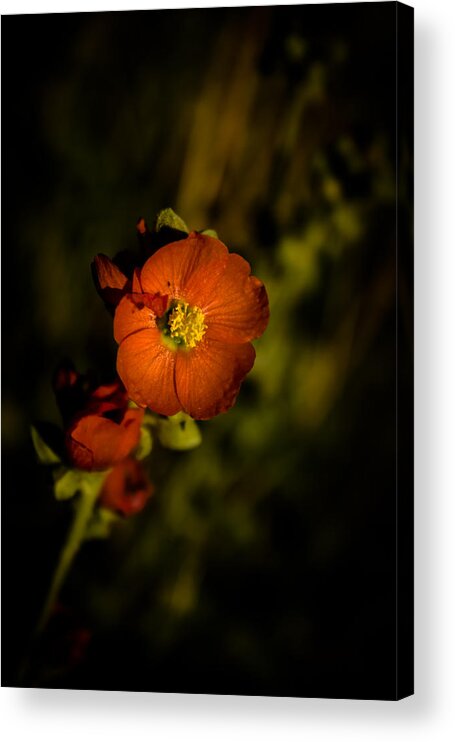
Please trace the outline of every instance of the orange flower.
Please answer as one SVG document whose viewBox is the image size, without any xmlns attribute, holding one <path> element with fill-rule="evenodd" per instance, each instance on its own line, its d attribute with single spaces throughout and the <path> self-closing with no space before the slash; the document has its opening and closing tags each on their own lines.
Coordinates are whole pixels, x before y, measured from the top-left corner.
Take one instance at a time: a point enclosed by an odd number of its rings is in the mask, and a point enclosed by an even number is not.
<svg viewBox="0 0 455 742">
<path fill-rule="evenodd" d="M 256 353 L 250 341 L 263 334 L 268 322 L 269 309 L 266 291 L 261 281 L 250 275 L 250 266 L 241 256 L 229 252 L 225 245 L 215 238 L 193 232 L 185 239 L 166 245 L 153 254 L 133 275 L 131 292 L 124 295 L 117 307 L 114 320 L 114 336 L 119 345 L 117 369 L 131 399 L 139 405 L 168 416 L 183 410 L 195 419 L 207 419 L 227 410 L 234 404 L 242 381 L 253 365 Z"/>
<path fill-rule="evenodd" d="M 125 459 L 114 467 L 105 480 L 101 490 L 99 502 L 100 506 L 113 510 L 127 516 L 135 514 L 142 510 L 154 490 L 141 463 L 132 457 Z"/>
<path fill-rule="evenodd" d="M 65 424 L 65 444 L 70 463 L 76 468 L 90 471 L 107 469 L 125 459 L 139 442 L 141 425 L 143 417 L 143 410 L 128 408 L 128 398 L 125 390 L 119 380 L 111 384 L 96 386 L 86 377 L 77 373 L 71 365 L 61 365 L 54 378 L 54 388 Z"/>
</svg>

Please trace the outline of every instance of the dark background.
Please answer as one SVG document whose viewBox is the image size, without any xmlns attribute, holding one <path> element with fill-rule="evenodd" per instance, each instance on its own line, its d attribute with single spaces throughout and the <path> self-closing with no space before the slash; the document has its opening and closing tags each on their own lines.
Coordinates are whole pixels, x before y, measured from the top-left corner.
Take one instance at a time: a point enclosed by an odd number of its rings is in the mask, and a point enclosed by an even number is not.
<svg viewBox="0 0 455 742">
<path fill-rule="evenodd" d="M 243 694 L 392 698 L 411 689 L 396 681 L 397 630 L 405 645 L 401 677 L 411 675 L 410 541 L 404 538 L 399 566 L 404 611 L 397 629 L 396 388 L 399 383 L 402 457 L 399 478 L 404 497 L 410 492 L 412 437 L 412 259 L 407 245 L 396 263 L 396 195 L 404 240 L 410 235 L 412 146 L 408 138 L 413 101 L 404 98 L 402 125 L 396 142 L 396 3 L 2 17 L 3 79 L 3 264 L 2 321 L 3 685 Z M 203 444 L 191 453 L 177 454 L 155 446 L 148 466 L 157 491 L 144 512 L 117 526 L 109 540 L 85 543 L 61 595 L 62 615 L 36 648 L 29 642 L 71 517 L 71 505 L 54 501 L 49 474 L 36 463 L 28 428 L 36 418 L 60 422 L 50 386 L 53 370 L 62 357 L 71 356 L 78 367 L 112 375 L 116 352 L 111 321 L 93 287 L 89 263 L 98 251 L 112 255 L 135 244 L 135 222 L 171 205 L 193 229 L 214 228 L 230 249 L 243 255 L 267 286 L 271 307 L 270 326 L 256 345 L 257 361 L 230 413 L 201 424 Z M 398 512 L 406 527 L 411 513 L 404 498 Z M 397 331 L 400 343 L 400 375 L 397 379 Z"/>
</svg>

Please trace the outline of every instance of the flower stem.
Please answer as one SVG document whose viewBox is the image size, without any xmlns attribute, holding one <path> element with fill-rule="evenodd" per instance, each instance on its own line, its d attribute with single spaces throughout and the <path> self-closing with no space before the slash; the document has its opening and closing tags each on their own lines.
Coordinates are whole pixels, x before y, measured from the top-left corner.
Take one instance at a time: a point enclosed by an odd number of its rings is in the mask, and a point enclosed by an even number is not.
<svg viewBox="0 0 455 742">
<path fill-rule="evenodd" d="M 38 624 L 36 633 L 39 634 L 44 630 L 55 602 L 76 555 L 84 539 L 88 523 L 92 515 L 94 507 L 99 493 L 97 489 L 89 488 L 82 488 L 76 503 L 74 519 L 65 544 L 61 551 L 59 561 L 55 570 L 50 589 Z"/>
</svg>

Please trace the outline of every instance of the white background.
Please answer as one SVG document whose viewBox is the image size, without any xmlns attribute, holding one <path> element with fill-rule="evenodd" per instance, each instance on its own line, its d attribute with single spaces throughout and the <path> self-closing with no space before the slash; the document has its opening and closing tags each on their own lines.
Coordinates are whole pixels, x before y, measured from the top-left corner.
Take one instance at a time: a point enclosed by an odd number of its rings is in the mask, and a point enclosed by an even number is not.
<svg viewBox="0 0 455 742">
<path fill-rule="evenodd" d="M 416 160 L 415 219 L 416 338 L 415 359 L 416 542 L 415 560 L 416 589 L 415 618 L 416 634 L 416 696 L 397 703 L 334 700 L 286 699 L 6 689 L 0 690 L 0 728 L 5 742 L 20 740 L 46 741 L 105 740 L 111 742 L 147 739 L 220 742 L 259 739 L 263 742 L 301 740 L 362 740 L 438 741 L 455 739 L 455 534 L 455 440 L 454 431 L 455 409 L 455 183 L 455 105 L 455 0 L 415 0 Z M 173 7 L 209 7 L 217 2 L 135 2 L 129 7 L 121 0 L 33 0 L 0 0 L 1 14 L 18 13 Z M 224 0 L 220 5 L 242 5 Z M 282 4 L 252 1 L 246 4 Z"/>
</svg>

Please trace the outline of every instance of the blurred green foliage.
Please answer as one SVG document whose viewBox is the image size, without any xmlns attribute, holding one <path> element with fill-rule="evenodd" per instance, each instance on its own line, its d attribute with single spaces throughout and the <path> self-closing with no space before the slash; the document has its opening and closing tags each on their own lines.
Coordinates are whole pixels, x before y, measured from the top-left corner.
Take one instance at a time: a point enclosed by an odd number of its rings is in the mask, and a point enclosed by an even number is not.
<svg viewBox="0 0 455 742">
<path fill-rule="evenodd" d="M 392 11 L 354 6 L 267 8 L 8 18 L 7 57 L 18 78 L 8 87 L 10 143 L 5 152 L 8 195 L 6 281 L 21 281 L 21 296 L 8 300 L 3 405 L 4 452 L 8 459 L 5 489 L 11 586 L 7 620 L 11 633 L 9 674 L 13 677 L 68 524 L 65 503 L 54 503 L 46 477 L 33 471 L 28 429 L 33 418 L 59 421 L 50 382 L 54 366 L 66 355 L 80 368 L 112 374 L 116 352 L 111 321 L 92 285 L 89 265 L 95 253 L 115 254 L 135 244 L 135 222 L 142 215 L 151 223 L 159 209 L 170 205 L 191 229 L 214 229 L 230 249 L 244 256 L 267 287 L 271 310 L 270 326 L 256 344 L 257 360 L 231 412 L 201 425 L 202 446 L 190 452 L 170 452 L 155 444 L 149 461 L 156 492 L 143 514 L 114 525 L 112 539 L 85 544 L 61 597 L 93 635 L 85 659 L 75 667 L 45 651 L 34 670 L 33 684 L 177 691 L 287 694 L 350 693 L 363 677 L 366 694 L 382 687 L 391 656 L 392 608 L 388 614 L 393 473 L 395 336 L 395 168 Z M 400 322 L 411 316 L 407 306 L 399 307 Z M 19 542 L 26 545 L 26 558 L 17 556 Z"/>
</svg>

